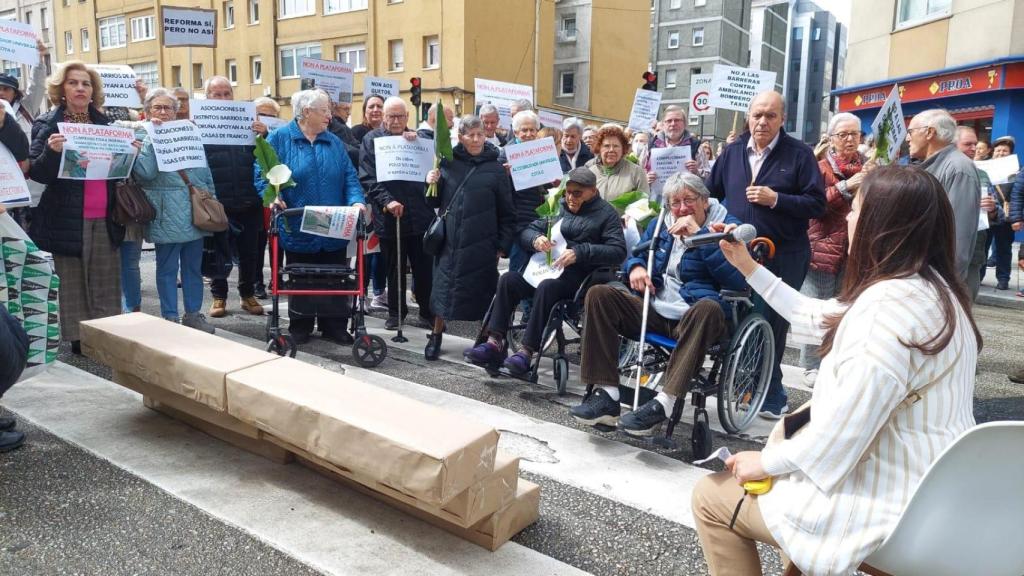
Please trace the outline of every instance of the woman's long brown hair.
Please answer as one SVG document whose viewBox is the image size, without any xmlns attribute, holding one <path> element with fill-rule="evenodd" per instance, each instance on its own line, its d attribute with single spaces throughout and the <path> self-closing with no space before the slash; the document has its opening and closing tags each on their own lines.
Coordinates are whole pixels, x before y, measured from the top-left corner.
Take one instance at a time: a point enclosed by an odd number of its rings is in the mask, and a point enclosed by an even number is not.
<svg viewBox="0 0 1024 576">
<path fill-rule="evenodd" d="M 866 290 L 879 282 L 918 275 L 933 287 L 938 298 L 944 320 L 942 330 L 922 342 L 901 342 L 906 346 L 915 348 L 928 355 L 937 354 L 949 344 L 957 325 L 955 298 L 971 323 L 979 350 L 982 345 L 982 338 L 973 317 L 966 287 L 955 267 L 955 231 L 952 207 L 942 185 L 934 176 L 919 168 L 888 166 L 872 170 L 863 180 L 859 192 L 861 204 L 838 301 L 850 305 Z M 826 332 L 819 353 L 822 357 L 831 350 L 838 327 L 845 314 L 845 312 L 827 316 L 824 321 Z"/>
</svg>

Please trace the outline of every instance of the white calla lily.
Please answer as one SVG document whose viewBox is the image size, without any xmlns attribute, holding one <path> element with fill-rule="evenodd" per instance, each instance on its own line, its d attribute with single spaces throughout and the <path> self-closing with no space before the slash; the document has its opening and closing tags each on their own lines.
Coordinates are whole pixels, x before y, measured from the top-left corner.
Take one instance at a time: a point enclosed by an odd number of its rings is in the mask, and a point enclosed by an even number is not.
<svg viewBox="0 0 1024 576">
<path fill-rule="evenodd" d="M 284 164 L 278 164 L 269 170 L 267 174 L 267 179 L 272 186 L 279 187 L 287 183 L 291 178 L 292 172 L 288 166 Z"/>
<path fill-rule="evenodd" d="M 635 222 L 640 222 L 656 214 L 650 207 L 650 201 L 646 198 L 642 198 L 627 206 L 623 213 Z"/>
<path fill-rule="evenodd" d="M 548 189 L 548 192 L 546 196 L 546 202 L 549 209 L 553 211 L 556 208 L 559 196 L 560 187 L 553 187 Z"/>
</svg>

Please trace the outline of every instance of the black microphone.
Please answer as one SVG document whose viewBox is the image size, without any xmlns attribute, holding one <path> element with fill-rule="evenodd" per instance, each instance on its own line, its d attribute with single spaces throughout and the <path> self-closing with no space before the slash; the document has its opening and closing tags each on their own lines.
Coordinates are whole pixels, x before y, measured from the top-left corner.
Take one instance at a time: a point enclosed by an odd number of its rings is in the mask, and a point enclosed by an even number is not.
<svg viewBox="0 0 1024 576">
<path fill-rule="evenodd" d="M 722 240 L 726 240 L 730 242 L 739 242 L 745 244 L 756 238 L 756 229 L 753 225 L 747 224 L 741 224 L 731 232 L 725 233 L 708 233 L 695 235 L 683 240 L 684 245 L 688 248 L 710 244 L 716 244 Z"/>
</svg>

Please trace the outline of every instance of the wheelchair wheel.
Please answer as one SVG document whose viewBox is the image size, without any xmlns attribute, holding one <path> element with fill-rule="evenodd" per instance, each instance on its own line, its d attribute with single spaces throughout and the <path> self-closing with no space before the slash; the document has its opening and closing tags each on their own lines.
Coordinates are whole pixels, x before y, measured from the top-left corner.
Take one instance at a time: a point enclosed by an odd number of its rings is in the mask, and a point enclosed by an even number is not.
<svg viewBox="0 0 1024 576">
<path fill-rule="evenodd" d="M 558 395 L 564 395 L 566 392 L 569 375 L 569 361 L 563 356 L 556 356 L 553 360 L 553 372 Z"/>
<path fill-rule="evenodd" d="M 699 410 L 695 415 L 693 428 L 691 436 L 691 447 L 694 460 L 700 460 L 708 457 L 712 450 L 713 441 L 711 429 L 707 412 L 703 410 Z"/>
<path fill-rule="evenodd" d="M 266 351 L 274 353 L 280 356 L 287 356 L 293 358 L 297 355 L 297 347 L 291 335 L 282 334 L 268 340 Z"/>
<path fill-rule="evenodd" d="M 739 325 L 730 343 L 718 388 L 718 416 L 725 430 L 731 434 L 736 434 L 746 429 L 757 416 L 766 396 L 772 372 L 774 353 L 774 340 L 771 326 L 761 314 L 751 313 Z"/>
<path fill-rule="evenodd" d="M 352 347 L 352 353 L 355 360 L 358 365 L 364 368 L 372 368 L 378 366 L 385 358 L 387 354 L 387 346 L 383 338 L 375 335 L 365 335 L 358 337 Z"/>
</svg>

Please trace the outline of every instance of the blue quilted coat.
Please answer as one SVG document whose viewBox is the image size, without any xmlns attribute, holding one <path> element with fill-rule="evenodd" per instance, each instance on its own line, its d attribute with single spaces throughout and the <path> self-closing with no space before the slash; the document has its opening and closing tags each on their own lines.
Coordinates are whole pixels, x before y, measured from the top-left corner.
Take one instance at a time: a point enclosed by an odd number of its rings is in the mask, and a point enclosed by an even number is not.
<svg viewBox="0 0 1024 576">
<path fill-rule="evenodd" d="M 160 172 L 151 141 L 147 137 L 133 168 L 133 174 L 137 182 L 141 186 L 156 212 L 156 219 L 146 226 L 145 238 L 155 244 L 184 243 L 200 239 L 211 234 L 200 230 L 193 225 L 190 195 L 187 187 L 178 172 Z M 193 185 L 216 195 L 210 169 L 204 168 L 188 168 L 186 172 Z"/>
<path fill-rule="evenodd" d="M 362 187 L 344 145 L 338 137 L 328 131 L 321 132 L 311 144 L 294 119 L 286 125 L 270 133 L 267 140 L 275 150 L 281 162 L 290 168 L 296 187 L 281 189 L 281 195 L 288 208 L 300 208 L 306 206 L 346 206 L 365 203 Z M 282 226 L 280 232 L 284 250 L 299 253 L 335 252 L 345 249 L 347 241 L 300 233 L 301 217 L 288 218 L 288 227 L 291 231 Z M 261 195 L 269 185 L 263 176 L 259 164 L 254 162 L 256 191 Z"/>
</svg>

